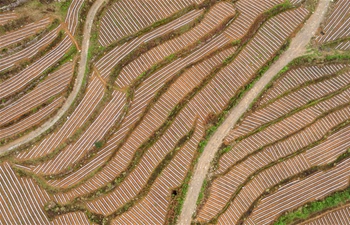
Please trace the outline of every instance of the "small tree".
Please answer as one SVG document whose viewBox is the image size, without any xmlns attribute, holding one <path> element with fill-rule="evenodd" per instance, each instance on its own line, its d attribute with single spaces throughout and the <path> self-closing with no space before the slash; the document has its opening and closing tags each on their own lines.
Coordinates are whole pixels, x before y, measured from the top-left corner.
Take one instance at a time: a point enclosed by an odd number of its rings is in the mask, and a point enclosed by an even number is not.
<svg viewBox="0 0 350 225">
<path fill-rule="evenodd" d="M 94 144 L 96 148 L 101 148 L 103 145 L 102 141 L 96 141 Z"/>
</svg>

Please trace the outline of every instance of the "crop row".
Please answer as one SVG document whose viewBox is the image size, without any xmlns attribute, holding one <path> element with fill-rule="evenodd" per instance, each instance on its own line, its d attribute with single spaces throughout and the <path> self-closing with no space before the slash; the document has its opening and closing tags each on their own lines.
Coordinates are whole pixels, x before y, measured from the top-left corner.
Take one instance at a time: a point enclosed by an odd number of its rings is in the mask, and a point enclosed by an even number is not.
<svg viewBox="0 0 350 225">
<path fill-rule="evenodd" d="M 102 99 L 104 90 L 103 86 L 96 76 L 96 71 L 93 71 L 87 89 L 87 91 L 83 99 L 69 119 L 57 132 L 49 136 L 39 144 L 17 156 L 18 159 L 25 159 L 41 157 L 48 154 L 53 151 L 79 128 L 84 124 L 91 114 L 99 101 Z M 121 59 L 127 55 L 139 45 L 144 42 L 149 41 L 167 32 L 172 28 L 165 25 L 159 28 L 158 28 L 153 31 L 120 46 L 117 46 L 96 62 L 96 67 L 102 78 L 105 79 L 109 76 L 113 68 Z M 197 16 L 199 12 L 193 11 L 189 13 L 191 19 Z M 170 23 L 169 25 L 177 25 L 181 24 L 182 20 L 177 20 Z M 188 18 L 188 14 L 183 16 Z"/>
<path fill-rule="evenodd" d="M 1 26 L 12 20 L 16 19 L 18 16 L 17 14 L 13 12 L 8 12 L 10 13 L 1 13 L 0 16 L 0 26 Z"/>
<path fill-rule="evenodd" d="M 207 215 L 213 215 L 213 211 L 217 213 L 225 206 L 225 202 L 228 202 L 228 208 L 225 208 L 219 215 L 219 221 L 233 221 L 235 224 L 239 219 L 251 206 L 256 199 L 265 191 L 289 177 L 294 176 L 312 167 L 326 165 L 336 160 L 339 155 L 345 153 L 350 146 L 348 145 L 349 126 L 344 127 L 330 136 L 320 144 L 310 148 L 310 146 L 305 152 L 285 159 L 280 162 L 276 161 L 270 167 L 263 161 L 270 162 L 268 156 L 260 154 L 250 158 L 233 168 L 229 173 L 215 181 L 211 188 L 211 195 L 204 210 L 199 213 L 199 218 L 207 220 L 213 218 Z M 345 121 L 349 116 L 349 112 L 344 117 Z M 278 156 L 272 160 L 277 160 L 282 156 Z M 264 210 L 268 210 L 272 211 L 271 207 Z M 312 132 L 307 135 L 312 136 Z M 340 143 L 337 142 L 343 139 Z"/>
<path fill-rule="evenodd" d="M 53 73 L 48 75 L 47 79 L 46 79 L 31 91 L 23 96 L 18 100 L 6 106 L 0 110 L 0 114 L 4 115 L 0 118 L 0 127 L 18 118 L 27 113 L 34 108 L 42 104 L 47 101 L 52 97 L 61 93 L 65 89 L 66 89 L 71 79 L 73 72 L 73 67 L 72 63 L 67 63 L 58 70 Z"/>
<path fill-rule="evenodd" d="M 230 25 L 225 33 L 227 35 L 233 40 L 238 40 L 242 38 L 247 32 L 254 21 L 256 19 L 263 13 L 267 11 L 275 6 L 284 2 L 284 0 L 282 0 L 260 1 L 257 5 L 256 1 L 252 0 L 241 0 L 236 2 L 235 7 L 236 7 L 238 12 L 239 12 L 239 15 L 235 21 Z"/>
<path fill-rule="evenodd" d="M 28 178 L 18 178 L 15 173 L 12 169 L 9 163 L 4 163 L 0 165 L 0 184 L 1 188 L 0 193 L 0 222 L 3 224 L 48 224 L 49 221 L 44 211 L 43 207 L 46 202 L 50 200 L 50 198 L 48 194 L 37 186 L 34 181 Z"/>
<path fill-rule="evenodd" d="M 339 208 L 336 209 L 329 212 L 324 213 L 320 215 L 315 218 L 305 221 L 307 222 L 302 223 L 302 225 L 321 225 L 334 224 L 338 224 L 349 225 L 350 223 L 350 208 L 347 204 L 347 206 Z"/>
<path fill-rule="evenodd" d="M 213 109 L 219 113 L 226 104 L 223 99 L 223 101 L 219 99 L 215 99 L 215 94 L 210 93 L 212 91 L 210 86 L 210 82 L 202 91 L 189 102 L 188 106 L 183 109 L 179 116 L 183 115 L 183 113 L 187 114 L 189 116 L 190 114 L 192 118 L 196 118 L 196 113 L 200 121 L 205 121 L 205 120 L 210 113 L 211 112 L 213 112 L 212 108 Z M 228 75 L 228 73 L 224 73 L 226 69 L 230 67 L 231 65 L 219 72 L 223 75 Z M 208 108 L 199 108 L 202 107 L 206 107 L 204 106 L 208 106 Z M 136 210 L 136 206 L 131 210 Z M 137 94 L 135 94 L 135 98 L 137 98 Z M 213 79 L 215 80 L 218 76 L 217 76 Z M 276 49 L 279 46 L 275 46 Z M 111 212 L 107 210 L 106 212 Z M 209 91 L 210 89 L 209 94 L 207 91 Z M 227 83 L 231 83 L 233 82 L 229 82 Z M 229 101 L 230 97 L 228 97 Z M 119 163 L 120 165 L 120 161 L 119 159 Z M 259 68 L 258 64 L 257 67 Z M 247 68 L 244 69 L 247 70 Z M 102 207 L 101 210 L 103 210 Z"/>
<path fill-rule="evenodd" d="M 64 169 L 84 155 L 88 150 L 94 146 L 94 143 L 99 141 L 102 137 L 114 123 L 118 121 L 118 119 L 122 114 L 122 110 L 125 103 L 125 94 L 117 91 L 114 91 L 111 99 L 106 106 L 91 125 L 81 136 L 74 144 L 68 146 L 64 149 L 62 149 L 58 155 L 54 158 L 45 162 L 45 163 L 40 164 L 33 168 L 33 171 L 38 174 L 52 174 L 59 173 L 63 169 Z"/>
<path fill-rule="evenodd" d="M 201 117 L 205 120 L 205 119 L 210 112 L 211 111 L 210 108 L 204 109 L 206 110 L 200 109 L 199 110 L 198 106 L 204 106 L 208 104 L 203 103 L 197 104 L 198 100 L 199 102 L 208 101 L 208 100 L 212 101 L 213 107 L 223 107 L 228 103 L 223 103 L 225 102 L 218 100 L 220 99 L 214 99 L 208 96 L 216 96 L 210 93 L 209 91 L 209 94 L 205 88 L 201 94 L 205 94 L 205 96 L 198 97 L 197 96 L 195 101 L 192 101 L 190 108 L 186 110 L 187 112 L 191 111 L 198 112 Z M 120 157 L 114 157 L 116 158 L 118 163 L 115 165 L 120 165 L 121 160 L 122 161 Z M 109 167 L 113 166 L 116 163 L 111 162 L 108 166 Z M 221 75 L 225 75 L 228 74 L 224 71 L 222 71 Z M 135 97 L 136 100 L 138 98 L 138 94 L 136 92 Z M 227 102 L 230 98 L 230 95 L 227 95 Z M 274 45 L 276 46 L 271 46 L 275 48 L 275 49 L 279 47 L 280 46 Z M 178 70 L 184 66 L 180 64 L 180 67 L 176 70 Z M 162 70 L 161 70 L 155 74 L 161 74 Z M 151 79 L 153 85 L 154 87 L 155 81 Z M 214 110 L 219 112 L 222 109 L 218 108 L 217 110 Z M 141 95 L 139 96 L 145 97 L 145 95 Z M 220 106 L 216 104 L 220 102 Z M 115 169 L 111 170 L 115 173 Z M 303 17 L 299 17 L 300 20 Z M 215 43 L 212 40 L 211 43 Z M 256 68 L 259 68 L 258 64 Z M 189 109 L 193 107 L 196 107 L 192 109 Z M 122 153 L 124 151 L 118 151 Z M 142 88 L 143 82 L 140 89 Z M 210 87 L 213 88 L 216 86 L 212 87 L 214 86 Z M 191 113 L 193 116 L 195 115 Z M 288 31 L 291 32 L 291 30 Z M 171 64 L 168 65 L 171 66 Z M 210 110 L 209 112 L 208 110 L 206 109 Z M 127 150 L 127 148 L 124 149 Z M 218 38 L 220 37 L 219 35 Z M 262 63 L 264 62 L 259 62 Z M 191 105 L 194 104 L 193 106 Z M 124 127 L 126 126 L 121 126 Z M 127 162 L 129 161 L 124 161 Z"/>
<path fill-rule="evenodd" d="M 110 7 L 108 9 L 104 15 L 101 20 L 100 36 L 99 41 L 101 45 L 106 46 L 115 41 L 125 36 L 135 33 L 143 28 L 147 27 L 151 25 L 157 21 L 161 20 L 193 4 L 199 3 L 203 0 L 185 0 L 170 2 L 162 0 L 163 1 L 154 1 L 154 0 L 145 2 L 145 1 L 136 0 L 128 1 L 123 0 L 117 2 Z"/>
<path fill-rule="evenodd" d="M 43 57 L 32 64 L 23 70 L 19 73 L 11 77 L 0 84 L 0 99 L 5 98 L 10 96 L 20 91 L 28 85 L 32 81 L 37 78 L 48 68 L 58 61 L 62 57 L 63 57 L 65 53 L 71 45 L 70 39 L 66 36 L 63 41 L 59 44 L 52 50 Z"/>
<path fill-rule="evenodd" d="M 38 41 L 34 43 L 20 51 L 3 58 L 0 59 L 0 71 L 3 71 L 26 59 L 30 59 L 32 57 L 51 42 L 57 37 L 57 34 L 60 28 L 60 26 L 57 27 L 57 28 L 51 31 L 43 37 Z"/>
<path fill-rule="evenodd" d="M 49 25 L 51 21 L 51 19 L 47 17 L 48 18 L 44 18 L 37 22 L 29 24 L 18 30 L 2 35 L 0 39 L 0 49 L 20 41 L 38 32 L 38 31 L 43 29 Z"/>
<path fill-rule="evenodd" d="M 0 129 L 0 140 L 5 139 L 3 138 L 8 138 L 17 134 L 19 134 L 27 130 L 40 124 L 41 123 L 51 115 L 55 111 L 61 106 L 64 100 L 63 96 L 58 98 L 53 101 L 53 102 L 46 106 L 42 108 L 37 112 L 21 120 L 10 126 Z"/>
<path fill-rule="evenodd" d="M 341 99 L 345 100 L 345 108 L 335 111 L 320 119 L 309 127 L 304 128 L 292 135 L 284 139 L 280 136 L 280 141 L 265 146 L 261 144 L 258 152 L 240 162 L 229 169 L 224 175 L 217 178 L 213 183 L 211 189 L 211 194 L 204 207 L 199 214 L 199 218 L 208 219 L 212 217 L 223 208 L 238 188 L 255 171 L 258 171 L 277 161 L 281 158 L 291 156 L 300 149 L 306 148 L 314 143 L 323 139 L 328 132 L 346 121 L 349 117 L 350 113 L 350 109 L 347 105 L 349 100 L 346 94 Z M 307 162 L 302 168 L 306 169 L 310 166 L 328 162 L 334 159 L 334 156 L 337 156 L 347 149 L 347 128 L 329 137 L 329 140 L 308 150 L 302 157 L 303 161 Z M 281 125 L 277 124 L 274 126 L 282 130 L 284 120 Z M 333 101 L 329 99 L 328 103 L 331 107 Z M 279 179 L 280 176 L 271 176 L 275 179 Z M 285 168 L 278 171 L 289 171 Z M 339 142 L 340 137 L 344 138 L 343 141 Z M 291 165 L 298 165 L 298 163 L 290 164 Z M 250 190 L 256 190 L 254 188 Z M 234 217 L 237 219 L 240 217 Z"/>
<path fill-rule="evenodd" d="M 283 212 L 297 207 L 310 201 L 322 198 L 335 191 L 345 189 L 348 185 L 350 172 L 349 168 L 350 164 L 350 160 L 347 159 L 338 164 L 328 171 L 316 173 L 302 180 L 292 182 L 281 187 L 274 193 L 263 198 L 254 209 L 244 224 L 271 223 L 279 215 Z"/>
<path fill-rule="evenodd" d="M 316 41 L 320 43 L 324 43 L 337 40 L 337 39 L 349 37 L 350 35 L 350 2 L 347 0 L 341 0 L 337 1 L 333 10 L 325 24 L 324 28 L 323 29 L 323 36 L 322 34 L 316 37 Z"/>
<path fill-rule="evenodd" d="M 350 50 L 350 41 L 344 41 L 340 43 L 334 48 L 345 51 L 347 50 Z"/>
<path fill-rule="evenodd" d="M 274 141 L 282 136 L 289 135 L 309 123 L 315 118 L 323 112 L 323 108 L 317 105 L 310 109 L 306 109 L 306 111 L 309 115 L 305 117 L 302 112 L 295 114 L 299 108 L 305 106 L 309 101 L 313 101 L 325 97 L 331 97 L 333 92 L 339 91 L 346 87 L 350 82 L 350 78 L 349 73 L 344 73 L 340 75 L 325 81 L 313 84 L 291 93 L 283 98 L 280 99 L 271 104 L 266 107 L 256 111 L 251 115 L 246 118 L 250 121 L 253 116 L 257 124 L 261 126 L 264 125 L 265 127 L 272 123 L 272 121 L 280 121 L 287 114 L 294 114 L 289 120 L 281 121 L 280 124 L 283 124 L 283 130 L 278 131 L 281 133 L 272 133 L 277 131 L 272 128 L 263 129 L 262 132 L 255 133 L 239 142 L 234 146 L 233 150 L 223 155 L 223 156 L 220 160 L 220 173 L 228 167 L 261 146 Z M 341 100 L 337 103 L 341 104 Z"/>
<path fill-rule="evenodd" d="M 164 58 L 181 50 L 184 49 L 199 40 L 219 26 L 223 24 L 226 20 L 231 18 L 235 15 L 235 11 L 232 4 L 227 3 L 224 2 L 215 4 L 205 16 L 203 20 L 196 26 L 194 28 L 178 37 L 168 41 L 154 48 L 133 61 L 122 69 L 116 81 L 116 85 L 119 87 L 124 87 L 129 85 L 134 79 L 152 66 L 160 61 Z M 227 39 L 227 43 L 230 41 Z"/>
</svg>

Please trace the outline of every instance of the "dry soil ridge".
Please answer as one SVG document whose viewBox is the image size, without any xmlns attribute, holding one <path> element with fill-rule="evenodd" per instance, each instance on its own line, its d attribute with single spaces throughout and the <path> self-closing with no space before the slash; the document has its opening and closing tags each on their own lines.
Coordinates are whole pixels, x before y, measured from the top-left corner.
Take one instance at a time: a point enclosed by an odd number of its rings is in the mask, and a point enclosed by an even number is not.
<svg viewBox="0 0 350 225">
<path fill-rule="evenodd" d="M 183 206 L 182 211 L 179 217 L 178 224 L 183 225 L 191 224 L 192 216 L 196 209 L 196 204 L 201 188 L 203 182 L 208 172 L 209 166 L 221 144 L 223 139 L 229 132 L 231 128 L 235 125 L 238 120 L 249 107 L 249 106 L 259 95 L 276 74 L 294 59 L 304 54 L 306 50 L 307 45 L 317 30 L 325 15 L 328 8 L 329 2 L 332 0 L 320 0 L 320 1 L 315 11 L 306 22 L 302 29 L 298 33 L 292 41 L 289 48 L 280 56 L 278 61 L 273 64 L 253 87 L 243 98 L 236 107 L 232 109 L 228 116 L 223 123 L 212 136 L 208 142 L 202 154 L 199 159 L 189 184 L 188 191 Z"/>
</svg>

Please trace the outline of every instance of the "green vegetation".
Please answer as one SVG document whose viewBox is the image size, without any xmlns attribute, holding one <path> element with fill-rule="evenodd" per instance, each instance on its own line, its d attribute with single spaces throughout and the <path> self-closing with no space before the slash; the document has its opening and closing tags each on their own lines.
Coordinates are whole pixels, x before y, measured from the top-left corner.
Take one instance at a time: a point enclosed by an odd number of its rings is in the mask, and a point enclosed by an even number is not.
<svg viewBox="0 0 350 225">
<path fill-rule="evenodd" d="M 94 146 L 99 149 L 100 148 L 102 148 L 103 144 L 103 142 L 102 141 L 98 141 L 94 143 Z"/>
<path fill-rule="evenodd" d="M 26 59 L 22 61 L 17 65 L 6 70 L 0 72 L 0 82 L 9 78 L 12 74 L 16 74 L 20 72 L 20 71 L 24 69 L 28 66 L 33 63 L 37 60 L 42 57 L 55 47 L 58 44 L 62 41 L 63 37 L 63 33 L 64 32 L 60 31 L 55 39 L 47 46 L 32 57 L 28 60 L 26 60 Z"/>
<path fill-rule="evenodd" d="M 142 82 L 145 79 L 151 74 L 155 72 L 164 66 L 175 60 L 180 57 L 184 57 L 190 54 L 192 49 L 196 48 L 195 43 L 193 46 L 189 46 L 184 50 L 180 52 L 165 58 L 164 60 L 159 63 L 154 65 L 148 70 L 143 73 L 132 83 L 128 89 L 127 106 L 124 110 L 124 114 L 126 114 L 133 97 L 133 92 Z M 70 138 L 66 142 L 44 157 L 32 160 L 29 160 L 24 163 L 32 164 L 36 164 L 47 160 L 52 158 L 60 152 L 64 148 L 69 144 L 75 141 L 81 134 L 94 120 L 94 119 L 100 112 L 103 108 L 103 104 L 107 104 L 110 98 L 111 90 L 112 89 L 108 88 L 103 99 L 96 108 L 97 108 L 91 117 L 91 119 L 87 122 Z M 150 41 L 146 44 L 140 46 L 130 53 L 118 63 L 115 67 L 113 74 L 118 74 L 123 66 L 127 64 L 145 51 L 148 51 L 150 47 L 155 47 L 158 43 L 158 39 Z M 80 168 L 80 164 L 85 164 L 87 160 L 91 160 L 95 155 L 94 153 L 98 149 L 94 149 L 89 152 L 85 158 L 78 162 L 73 165 L 73 169 L 68 170 L 70 174 Z M 116 130 L 118 125 L 114 125 L 107 133 L 103 139 L 103 140 L 107 140 L 113 132 L 112 133 L 112 129 Z M 110 79 L 108 82 L 109 84 L 113 84 L 116 75 L 112 75 L 114 79 Z M 69 174 L 65 173 L 60 173 L 62 174 L 49 178 L 61 177 Z M 116 152 L 121 147 L 123 143 L 120 143 L 114 152 Z M 211 37 L 209 33 L 208 35 L 203 38 L 205 40 Z M 130 135 L 133 129 L 126 135 L 125 140 Z M 219 27 L 221 29 L 225 28 L 224 23 Z M 173 35 L 171 33 L 167 36 L 172 37 L 180 34 Z M 171 122 L 167 122 L 167 127 L 170 126 Z M 183 71 L 174 77 L 177 78 Z M 198 23 L 200 21 L 196 21 L 192 26 Z M 203 60 L 207 57 L 211 56 L 212 54 L 204 57 Z M 148 109 L 153 105 L 148 105 L 147 107 Z M 137 121 L 142 121 L 143 115 L 142 117 Z M 138 122 L 137 122 L 134 127 L 138 126 Z M 103 164 L 106 165 L 110 160 Z M 216 50 L 221 52 L 221 49 Z M 163 37 L 160 41 L 164 39 L 164 35 Z M 88 179 L 89 175 L 85 178 Z M 191 27 L 187 28 L 190 29 Z"/>
<path fill-rule="evenodd" d="M 211 136 L 223 122 L 228 114 L 230 109 L 237 105 L 240 100 L 247 91 L 250 90 L 259 79 L 268 69 L 272 63 L 276 61 L 281 54 L 288 48 L 290 42 L 289 38 L 284 45 L 280 49 L 272 59 L 270 60 L 257 72 L 255 77 L 242 88 L 237 92 L 236 96 L 233 97 L 225 110 L 220 114 L 216 116 L 216 123 L 208 128 L 206 132 L 207 132 L 208 136 L 206 135 L 205 139 L 201 141 L 197 150 L 201 153 L 204 149 L 208 141 Z M 281 4 L 276 6 L 272 9 L 266 12 L 255 21 L 255 23 L 250 30 L 246 36 L 242 38 L 243 39 L 237 42 L 241 44 L 235 55 L 231 56 L 224 60 L 223 65 L 227 65 L 233 61 L 235 57 L 248 43 L 251 39 L 256 33 L 260 26 L 256 25 L 261 23 L 261 21 L 266 22 L 270 18 L 276 15 L 293 7 L 289 2 L 290 1 L 286 1 Z M 231 146 L 223 146 L 224 150 L 218 151 L 212 165 L 213 168 L 217 166 L 217 163 L 220 155 L 231 150 Z M 212 180 L 206 180 L 206 187 L 210 186 Z M 200 201 L 196 203 L 199 204 L 207 198 L 203 197 Z M 200 192 L 203 193 L 208 190 L 204 190 Z"/>
<path fill-rule="evenodd" d="M 275 225 L 283 225 L 292 224 L 298 223 L 310 217 L 321 213 L 325 211 L 333 208 L 342 206 L 350 201 L 350 187 L 348 187 L 348 188 L 342 191 L 332 193 L 332 194 L 321 200 L 308 203 L 301 207 L 280 217 L 279 218 L 274 224 Z"/>
<path fill-rule="evenodd" d="M 102 224 L 108 224 L 108 221 L 110 221 L 117 216 L 122 214 L 129 210 L 133 206 L 144 199 L 146 197 L 155 181 L 160 176 L 162 172 L 171 161 L 176 155 L 179 150 L 192 138 L 194 131 L 195 124 L 190 131 L 185 135 L 177 142 L 172 150 L 166 154 L 163 160 L 159 163 L 151 174 L 149 178 L 144 186 L 140 191 L 135 199 L 132 199 L 128 201 L 111 214 L 107 216 L 100 215 L 92 212 L 87 209 L 83 206 L 79 206 L 79 200 L 80 198 L 66 205 L 62 206 L 55 203 L 49 203 L 51 207 L 46 206 L 45 209 L 51 217 L 53 217 L 58 214 L 62 214 L 74 211 L 81 211 L 85 212 L 90 220 L 97 223 Z M 130 171 L 121 177 L 116 179 L 104 187 L 99 189 L 95 192 L 83 197 L 84 200 L 93 199 L 107 194 L 113 190 L 120 185 L 127 176 L 130 175 Z M 177 193 L 176 191 L 173 193 Z"/>
<path fill-rule="evenodd" d="M 203 182 L 198 198 L 196 203 L 198 206 L 204 197 L 204 194 L 207 189 L 208 181 L 206 178 Z"/>
</svg>

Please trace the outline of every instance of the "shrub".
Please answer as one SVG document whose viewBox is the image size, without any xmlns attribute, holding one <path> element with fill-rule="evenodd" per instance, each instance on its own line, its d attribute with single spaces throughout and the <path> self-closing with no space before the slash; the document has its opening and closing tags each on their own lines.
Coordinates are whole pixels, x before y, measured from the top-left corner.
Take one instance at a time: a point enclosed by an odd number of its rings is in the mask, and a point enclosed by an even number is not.
<svg viewBox="0 0 350 225">
<path fill-rule="evenodd" d="M 101 141 L 96 141 L 94 144 L 96 148 L 101 148 L 103 146 L 103 142 Z"/>
</svg>

